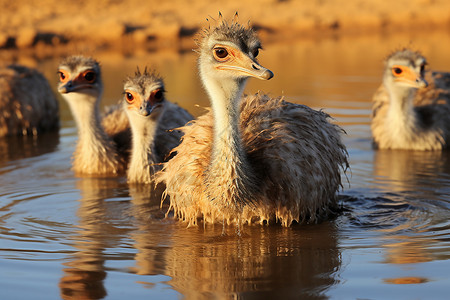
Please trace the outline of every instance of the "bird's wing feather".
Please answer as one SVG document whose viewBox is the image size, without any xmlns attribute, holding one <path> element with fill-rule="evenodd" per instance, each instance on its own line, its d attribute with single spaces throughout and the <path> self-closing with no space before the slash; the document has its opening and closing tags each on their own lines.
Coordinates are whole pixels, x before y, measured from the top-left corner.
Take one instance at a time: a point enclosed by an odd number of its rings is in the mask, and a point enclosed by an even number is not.
<svg viewBox="0 0 450 300">
<path fill-rule="evenodd" d="M 341 170 L 348 168 L 347 153 L 340 136 L 341 128 L 328 122 L 329 116 L 321 111 L 316 111 L 305 106 L 285 102 L 280 98 L 273 99 L 265 95 L 258 94 L 244 98 L 242 102 L 240 123 L 243 142 L 250 162 L 260 181 L 261 199 L 254 199 L 261 203 L 257 215 L 266 220 L 274 216 L 281 219 L 286 226 L 294 220 L 301 221 L 314 221 L 329 214 L 328 208 L 336 205 L 336 193 L 341 185 Z M 182 143 L 172 151 L 184 154 L 177 155 L 166 163 L 163 171 L 157 174 L 158 181 L 164 181 L 167 187 L 166 194 L 171 196 L 171 205 L 174 211 L 180 218 L 195 224 L 199 211 L 206 217 L 210 212 L 204 210 L 211 206 L 203 188 L 205 180 L 205 170 L 208 170 L 211 157 L 213 136 L 213 112 L 209 112 L 181 128 L 184 134 Z M 249 215 L 255 212 L 248 211 Z"/>
<path fill-rule="evenodd" d="M 199 211 L 202 211 L 201 201 L 206 201 L 203 188 L 205 171 L 208 167 L 211 156 L 213 135 L 213 119 L 212 112 L 208 111 L 207 113 L 192 121 L 179 129 L 182 131 L 182 141 L 177 147 L 173 149 L 171 154 L 175 156 L 164 164 L 164 169 L 156 174 L 156 182 L 166 184 L 165 195 L 170 196 L 170 205 L 177 217 L 192 224 L 196 224 Z M 180 152 L 183 155 L 175 155 Z M 208 208 L 208 205 L 203 206 Z"/>
<path fill-rule="evenodd" d="M 289 208 L 289 212 L 295 220 L 299 221 L 298 216 L 305 219 L 325 216 L 328 212 L 326 207 L 333 207 L 336 203 L 336 192 L 341 188 L 341 170 L 345 170 L 348 166 L 346 149 L 341 140 L 342 129 L 338 126 L 329 122 L 330 118 L 326 113 L 314 110 L 306 106 L 287 102 L 280 98 L 274 98 L 261 94 L 256 94 L 244 98 L 241 105 L 241 125 L 244 143 L 250 160 L 263 182 L 262 187 L 265 196 L 275 202 L 278 207 Z M 278 212 L 284 216 L 283 221 L 291 223 L 285 212 Z"/>
<path fill-rule="evenodd" d="M 426 72 L 425 78 L 429 85 L 425 88 L 418 89 L 414 99 L 415 106 L 426 105 L 430 104 L 435 103 L 443 104 L 444 103 L 450 106 L 450 73 L 442 72 Z"/>
<path fill-rule="evenodd" d="M 129 121 L 127 116 L 123 109 L 121 103 L 115 105 L 109 106 L 105 108 L 105 112 L 102 118 L 101 122 L 107 135 L 113 140 L 117 147 L 120 156 L 128 157 L 131 150 L 131 130 Z"/>
<path fill-rule="evenodd" d="M 170 157 L 169 154 L 172 150 L 174 148 L 180 143 L 181 137 L 183 133 L 179 128 L 185 125 L 185 124 L 193 119 L 193 116 L 187 112 L 187 111 L 176 104 L 166 101 L 166 106 L 164 112 L 162 116 L 156 133 L 155 142 L 155 150 L 159 156 L 166 160 Z"/>
</svg>

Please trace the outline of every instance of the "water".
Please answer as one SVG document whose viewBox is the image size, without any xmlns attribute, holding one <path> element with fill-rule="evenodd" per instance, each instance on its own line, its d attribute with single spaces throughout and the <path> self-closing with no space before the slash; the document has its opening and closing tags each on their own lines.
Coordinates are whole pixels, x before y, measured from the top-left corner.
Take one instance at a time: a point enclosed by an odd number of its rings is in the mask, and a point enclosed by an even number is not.
<svg viewBox="0 0 450 300">
<path fill-rule="evenodd" d="M 282 228 L 278 226 L 243 226 L 238 236 L 236 227 L 211 226 L 190 228 L 172 219 L 166 219 L 159 207 L 158 191 L 149 199 L 149 189 L 144 186 L 128 186 L 124 178 L 76 178 L 70 169 L 70 161 L 76 140 L 76 128 L 67 105 L 61 100 L 62 128 L 58 134 L 49 134 L 36 138 L 9 138 L 0 140 L 0 286 L 2 299 L 122 299 L 126 298 L 179 299 L 261 299 L 265 298 L 302 299 L 444 299 L 448 297 L 450 258 L 450 165 L 448 153 L 417 153 L 406 151 L 375 151 L 371 149 L 370 125 L 371 96 L 379 84 L 383 58 L 390 50 L 412 44 L 426 55 L 432 69 L 450 70 L 449 35 L 441 32 L 412 35 L 407 34 L 292 41 L 266 45 L 260 56 L 260 62 L 276 74 L 269 82 L 250 80 L 248 93 L 261 89 L 274 95 L 283 95 L 291 101 L 326 109 L 347 132 L 344 140 L 350 155 L 351 169 L 341 198 L 344 212 L 334 219 L 320 224 Z M 136 66 L 154 66 L 164 75 L 169 97 L 198 116 L 209 103 L 195 73 L 195 53 L 159 52 L 155 53 L 139 52 L 127 57 L 119 53 L 95 53 L 102 64 L 106 89 L 104 104 L 113 104 L 120 98 L 124 75 L 132 74 Z M 36 62 L 37 66 L 56 85 L 55 71 L 59 57 Z M 18 62 L 31 59 L 18 56 Z"/>
</svg>

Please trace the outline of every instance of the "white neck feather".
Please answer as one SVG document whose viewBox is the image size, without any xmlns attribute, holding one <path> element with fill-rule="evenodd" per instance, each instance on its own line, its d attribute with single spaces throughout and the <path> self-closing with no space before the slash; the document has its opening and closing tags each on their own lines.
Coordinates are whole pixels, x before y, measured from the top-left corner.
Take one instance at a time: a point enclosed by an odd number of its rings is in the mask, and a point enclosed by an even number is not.
<svg viewBox="0 0 450 300">
<path fill-rule="evenodd" d="M 101 124 L 99 109 L 99 100 L 101 96 L 95 97 L 94 95 L 79 93 L 70 93 L 64 95 L 70 107 L 78 128 L 79 137 L 74 157 L 74 170 L 78 172 L 87 173 L 98 173 L 102 174 L 109 173 L 117 173 L 119 169 L 119 164 L 117 152 L 115 146 L 112 141 L 105 132 Z"/>
<path fill-rule="evenodd" d="M 404 87 L 394 87 L 392 86 L 387 88 L 390 96 L 390 102 L 389 109 L 387 115 L 387 124 L 393 131 L 395 136 L 396 136 L 400 139 L 404 139 L 415 133 L 413 131 L 416 126 L 417 118 L 413 103 L 413 98 L 415 94 L 415 89 L 408 88 Z"/>
<path fill-rule="evenodd" d="M 215 155 L 219 154 L 224 149 L 234 145 L 236 154 L 242 154 L 242 150 L 241 139 L 239 131 L 239 106 L 244 87 L 245 87 L 245 80 L 238 82 L 231 80 L 217 80 L 208 78 L 204 78 L 203 81 L 211 100 L 214 116 L 214 142 L 213 151 Z"/>
<path fill-rule="evenodd" d="M 101 148 L 112 147 L 111 142 L 107 136 L 101 124 L 99 110 L 99 101 L 94 99 L 96 98 L 91 95 L 79 93 L 72 93 L 65 95 L 75 119 L 79 133 L 79 143 L 90 145 L 95 145 L 104 146 Z M 93 147 L 85 147 L 87 151 L 89 148 L 93 151 Z"/>
<path fill-rule="evenodd" d="M 154 164 L 158 162 L 158 158 L 155 156 L 154 149 L 154 139 L 158 125 L 158 122 L 163 112 L 161 112 L 155 117 L 145 117 L 138 115 L 130 116 L 130 124 L 133 135 L 133 142 L 131 158 L 128 171 L 128 182 L 151 182 L 151 178 L 154 173 Z"/>
<path fill-rule="evenodd" d="M 248 161 L 241 137 L 239 120 L 240 116 L 240 102 L 246 81 L 245 79 L 237 80 L 230 78 L 223 78 L 217 79 L 213 77 L 202 76 L 204 85 L 211 99 L 214 116 L 214 131 L 211 161 L 207 172 L 206 185 L 212 189 L 216 189 L 219 186 L 228 192 L 232 190 L 232 194 L 228 195 L 226 201 L 230 202 L 239 207 L 243 204 L 247 204 L 253 201 L 253 196 L 257 190 L 256 176 Z M 216 191 L 210 190 L 206 191 L 214 200 Z"/>
</svg>

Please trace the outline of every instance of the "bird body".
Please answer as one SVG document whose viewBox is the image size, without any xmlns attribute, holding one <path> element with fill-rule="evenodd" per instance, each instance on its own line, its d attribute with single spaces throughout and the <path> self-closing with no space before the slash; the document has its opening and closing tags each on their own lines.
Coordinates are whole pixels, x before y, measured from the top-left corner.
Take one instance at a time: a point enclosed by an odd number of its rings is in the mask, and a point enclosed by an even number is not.
<svg viewBox="0 0 450 300">
<path fill-rule="evenodd" d="M 11 65 L 0 69 L 0 137 L 12 135 L 36 135 L 40 133 L 59 129 L 59 105 L 46 78 L 38 71 L 24 66 L 16 65 Z"/>
<path fill-rule="evenodd" d="M 240 105 L 240 131 L 248 165 L 239 167 L 241 161 L 233 151 L 227 147 L 219 154 L 214 165 L 212 160 L 214 132 L 214 123 L 212 110 L 182 129 L 184 133 L 183 141 L 175 150 L 178 154 L 167 163 L 162 178 L 167 185 L 166 192 L 170 197 L 170 205 L 180 219 L 196 224 L 199 213 L 208 224 L 223 221 L 228 223 L 243 222 L 278 220 L 287 226 L 293 221 L 316 221 L 327 216 L 330 209 L 336 209 L 336 193 L 340 185 L 340 167 L 337 162 L 345 163 L 345 155 L 337 127 L 327 122 L 328 117 L 325 113 L 313 110 L 308 107 L 287 102 L 280 98 L 271 98 L 263 94 L 256 94 L 243 99 Z M 300 138 L 296 132 L 301 125 L 305 132 Z M 342 151 L 329 151 L 336 147 L 342 147 Z M 241 207 L 242 212 L 236 213 L 236 205 Z M 181 153 L 191 153 L 183 157 Z M 242 173 L 243 180 L 237 174 Z M 245 178 L 250 173 L 253 177 Z M 246 183 L 251 180 L 252 185 Z"/>
<path fill-rule="evenodd" d="M 59 67 L 60 80 L 58 90 L 69 105 L 77 125 L 78 131 L 78 142 L 74 154 L 73 169 L 76 173 L 94 175 L 116 175 L 125 172 L 127 160 L 126 151 L 131 140 L 128 121 L 123 112 L 117 108 L 111 109 L 102 120 L 99 110 L 99 106 L 103 90 L 99 63 L 92 58 L 80 56 L 71 56 L 62 61 Z M 102 124 L 113 124 L 105 129 Z"/>
<path fill-rule="evenodd" d="M 247 78 L 271 79 L 273 73 L 256 62 L 256 57 L 261 46 L 253 30 L 242 26 L 236 22 L 228 23 L 223 21 L 216 27 L 205 31 L 200 47 L 199 67 L 201 78 L 212 102 L 212 110 L 183 128 L 184 136 L 181 144 L 173 150 L 177 154 L 164 165 L 163 171 L 158 173 L 158 180 L 166 184 L 165 194 L 170 197 L 170 208 L 177 217 L 191 224 L 196 224 L 202 218 L 206 224 L 219 222 L 239 224 L 257 222 L 262 223 L 276 221 L 287 227 L 293 222 L 314 222 L 326 217 L 330 211 L 337 207 L 337 192 L 341 186 L 341 169 L 347 167 L 347 153 L 341 141 L 339 127 L 328 122 L 328 115 L 305 106 L 287 102 L 280 98 L 272 98 L 261 93 L 241 99 Z"/>
<path fill-rule="evenodd" d="M 428 76 L 432 83 L 428 86 L 424 69 L 427 60 L 419 53 L 406 49 L 392 53 L 387 59 L 382 84 L 373 97 L 373 106 L 371 127 L 375 148 L 386 149 L 431 150 L 441 150 L 446 148 L 450 137 L 450 106 L 448 102 L 449 95 L 445 88 L 447 75 L 440 73 L 435 73 Z"/>
<path fill-rule="evenodd" d="M 128 182 L 135 183 L 149 183 L 153 181 L 153 176 L 159 168 L 160 164 L 166 160 L 171 150 L 179 144 L 181 136 L 181 131 L 175 129 L 185 124 L 193 118 L 187 111 L 175 104 L 165 99 L 164 84 L 162 78 L 146 69 L 143 74 L 138 70 L 133 77 L 129 77 L 124 84 L 124 109 L 129 119 L 132 133 L 132 148 L 130 161 L 127 172 Z"/>
</svg>

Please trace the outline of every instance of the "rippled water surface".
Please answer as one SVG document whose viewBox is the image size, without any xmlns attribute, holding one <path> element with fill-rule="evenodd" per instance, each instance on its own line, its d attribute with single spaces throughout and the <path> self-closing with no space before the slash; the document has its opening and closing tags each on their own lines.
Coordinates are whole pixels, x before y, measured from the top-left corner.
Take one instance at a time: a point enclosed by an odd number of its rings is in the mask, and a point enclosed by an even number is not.
<svg viewBox="0 0 450 300">
<path fill-rule="evenodd" d="M 9 138 L 0 140 L 0 287 L 2 299 L 145 299 L 226 299 L 230 298 L 257 299 L 448 299 L 450 280 L 450 159 L 449 153 L 426 153 L 403 151 L 372 151 L 370 137 L 371 96 L 379 84 L 383 57 L 393 49 L 410 44 L 427 55 L 431 69 L 450 70 L 450 37 L 443 32 L 411 36 L 407 34 L 340 39 L 302 40 L 266 45 L 260 56 L 260 62 L 276 74 L 270 82 L 251 80 L 246 90 L 250 93 L 260 89 L 273 95 L 284 95 L 289 101 L 306 104 L 330 113 L 347 132 L 344 140 L 350 154 L 351 168 L 341 199 L 345 211 L 334 219 L 320 224 L 282 228 L 278 226 L 243 226 L 239 235 L 234 227 L 213 226 L 188 228 L 175 220 L 164 218 L 164 209 L 160 209 L 159 190 L 151 195 L 147 186 L 128 186 L 124 178 L 78 178 L 72 173 L 70 160 L 77 137 L 75 125 L 67 105 L 61 100 L 62 128 L 58 134 L 49 134 L 34 138 Z M 115 103 L 121 97 L 122 79 L 138 66 L 154 66 L 165 78 L 169 98 L 198 116 L 209 103 L 196 75 L 196 53 L 181 54 L 164 51 L 155 53 L 142 52 L 126 57 L 117 53 L 99 53 L 95 55 L 102 63 L 106 88 L 104 105 Z M 37 67 L 56 85 L 56 70 L 59 58 L 37 62 Z"/>
</svg>

